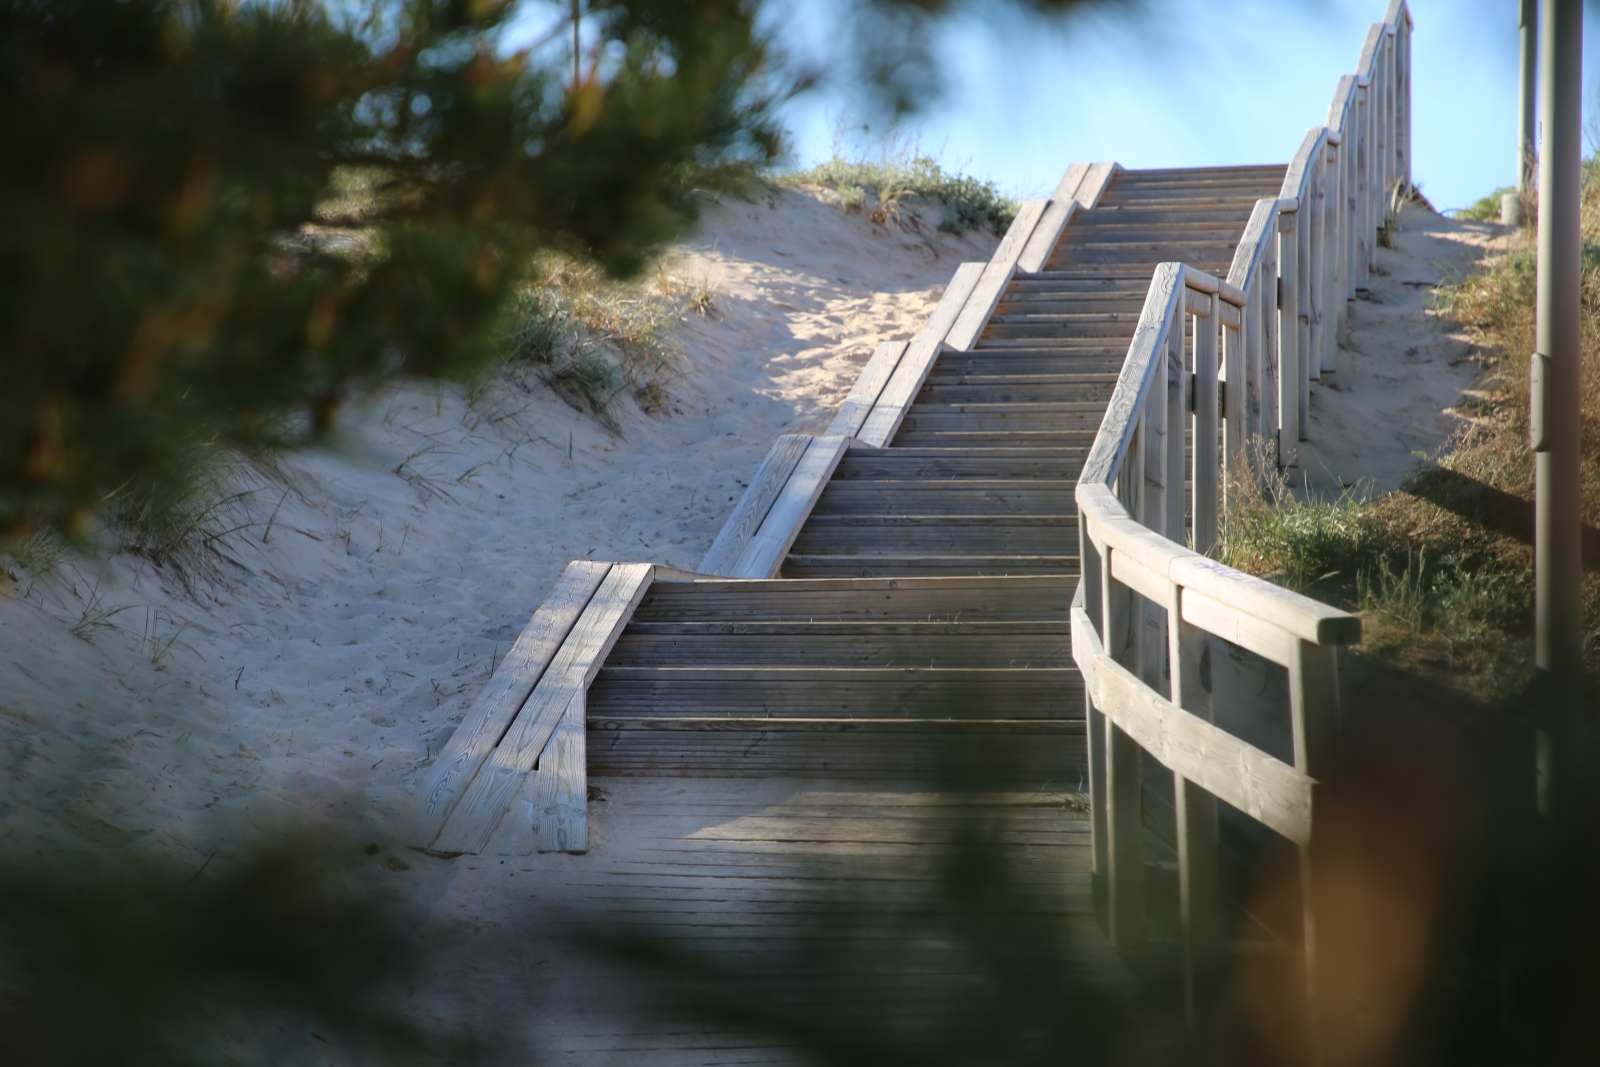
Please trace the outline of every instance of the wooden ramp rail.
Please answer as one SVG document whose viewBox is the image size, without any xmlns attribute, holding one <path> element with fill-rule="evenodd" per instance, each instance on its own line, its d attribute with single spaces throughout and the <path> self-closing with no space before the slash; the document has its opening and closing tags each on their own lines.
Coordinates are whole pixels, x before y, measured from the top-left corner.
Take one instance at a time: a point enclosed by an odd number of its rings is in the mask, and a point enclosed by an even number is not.
<svg viewBox="0 0 1600 1067">
<path fill-rule="evenodd" d="M 1358 74 L 1340 80 L 1326 126 L 1308 131 L 1286 174 L 1280 197 L 1258 201 L 1224 280 L 1178 262 L 1157 267 L 1121 375 L 1076 487 L 1082 579 L 1073 602 L 1073 654 L 1085 678 L 1095 870 L 1106 878 L 1109 934 L 1117 947 L 1136 947 L 1145 941 L 1144 766 L 1147 753 L 1173 774 L 1182 953 L 1187 1004 L 1192 1018 L 1217 972 L 1223 948 L 1217 801 L 1222 800 L 1299 846 L 1303 919 L 1300 948 L 1312 1060 L 1327 1021 L 1319 1010 L 1314 880 L 1308 850 L 1316 831 L 1316 781 L 1338 743 L 1339 709 L 1336 648 L 1360 639 L 1361 619 L 1226 567 L 1206 557 L 1216 543 L 1224 483 L 1244 470 L 1248 438 L 1275 439 L 1278 463 L 1292 466 L 1307 423 L 1308 382 L 1332 370 L 1344 307 L 1375 267 L 1378 232 L 1393 221 L 1399 193 L 1409 187 L 1409 11 L 1397 0 L 1366 38 Z M 1288 713 L 1293 759 L 1278 759 L 1237 736 L 1249 720 Z M 1287 671 L 1287 709 L 1215 665 L 1231 661 L 1261 664 L 1252 677 Z"/>
</svg>

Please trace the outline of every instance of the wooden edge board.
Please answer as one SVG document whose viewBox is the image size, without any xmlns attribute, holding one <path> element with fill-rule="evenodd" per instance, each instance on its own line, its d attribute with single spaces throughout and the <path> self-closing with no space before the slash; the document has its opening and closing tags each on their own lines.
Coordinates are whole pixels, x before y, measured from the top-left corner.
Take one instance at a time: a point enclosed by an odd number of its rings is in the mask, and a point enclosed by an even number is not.
<svg viewBox="0 0 1600 1067">
<path fill-rule="evenodd" d="M 731 574 L 739 559 L 758 530 L 812 440 L 809 434 L 790 434 L 778 437 L 758 468 L 741 498 L 699 566 L 700 572 L 713 575 Z"/>
<path fill-rule="evenodd" d="M 1041 271 L 1052 255 L 1066 227 L 1069 223 L 1078 206 L 1073 200 L 1052 200 L 1049 203 L 1017 261 L 1016 274 L 1035 274 Z"/>
<path fill-rule="evenodd" d="M 452 854 L 482 852 L 574 697 L 585 691 L 651 583 L 654 569 L 650 564 L 614 564 L 580 616 L 507 732 L 477 773 L 429 846 L 429 851 Z"/>
<path fill-rule="evenodd" d="M 865 444 L 875 447 L 884 447 L 894 435 L 942 349 L 946 337 L 983 272 L 985 264 L 966 261 L 958 267 L 934 311 L 918 335 L 910 344 L 878 398 L 857 436 Z"/>
<path fill-rule="evenodd" d="M 884 342 L 879 345 L 859 376 L 850 393 L 824 435 L 854 438 L 862 427 L 908 347 L 908 342 Z"/>
<path fill-rule="evenodd" d="M 949 346 L 959 351 L 969 350 L 983 331 L 1016 271 L 1017 263 L 1050 201 L 1033 199 L 1024 201 L 1006 234 L 979 278 L 945 340 Z"/>
<path fill-rule="evenodd" d="M 1072 609 L 1074 654 L 1094 706 L 1170 770 L 1256 819 L 1298 845 L 1310 843 L 1314 779 L 1160 696 L 1106 654 L 1085 610 L 1077 606 Z"/>
<path fill-rule="evenodd" d="M 1356 73 L 1362 85 L 1368 84 L 1374 72 L 1378 51 L 1385 32 L 1383 24 L 1375 23 L 1370 26 L 1359 56 Z"/>
<path fill-rule="evenodd" d="M 586 694 L 581 691 L 572 698 L 539 758 L 536 769 L 530 776 L 534 783 L 534 850 L 539 852 L 583 853 L 587 851 L 587 747 Z"/>
<path fill-rule="evenodd" d="M 1112 180 L 1123 168 L 1114 161 L 1091 164 L 1085 177 L 1074 196 L 1080 207 L 1086 209 L 1094 208 L 1103 196 Z"/>
<path fill-rule="evenodd" d="M 538 608 L 423 780 L 420 790 L 425 802 L 424 824 L 416 836 L 425 845 L 431 841 L 491 752 L 498 744 L 613 566 L 610 562 L 576 561 L 569 563 L 550 594 Z"/>
<path fill-rule="evenodd" d="M 1056 202 L 1063 202 L 1075 200 L 1077 192 L 1087 176 L 1093 164 L 1086 163 L 1071 163 L 1066 169 L 1061 179 L 1052 194 L 1050 199 Z"/>
<path fill-rule="evenodd" d="M 753 537 L 733 568 L 735 577 L 770 579 L 775 578 L 788 551 L 852 440 L 843 436 L 827 436 L 813 439 L 775 500 L 759 531 Z"/>
<path fill-rule="evenodd" d="M 1334 96 L 1330 104 L 1326 125 L 1342 132 L 1351 106 L 1355 102 L 1357 83 L 1356 76 L 1347 74 L 1339 78 Z"/>
</svg>

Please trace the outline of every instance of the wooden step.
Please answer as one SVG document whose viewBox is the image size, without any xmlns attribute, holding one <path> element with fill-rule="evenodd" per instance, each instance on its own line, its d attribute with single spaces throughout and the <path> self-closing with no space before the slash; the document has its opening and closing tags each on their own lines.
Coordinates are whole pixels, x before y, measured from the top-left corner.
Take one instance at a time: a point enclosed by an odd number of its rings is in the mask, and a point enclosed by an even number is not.
<svg viewBox="0 0 1600 1067">
<path fill-rule="evenodd" d="M 889 478 L 1001 477 L 1018 478 L 1075 478 L 1087 453 L 1082 449 L 975 449 L 954 457 L 946 450 L 929 450 L 905 448 L 882 449 L 853 449 L 846 453 L 834 475 L 835 481 Z"/>
<path fill-rule="evenodd" d="M 791 581 L 655 581 L 646 593 L 634 615 L 634 621 L 707 619 L 711 620 L 810 619 L 819 617 L 922 621 L 941 618 L 979 619 L 994 618 L 1066 618 L 1075 582 L 1043 583 L 991 578 Z"/>
<path fill-rule="evenodd" d="M 1205 167 L 1131 169 L 1122 170 L 1115 175 L 1118 181 L 1140 184 L 1148 184 L 1195 179 L 1222 178 L 1232 178 L 1273 179 L 1280 182 L 1287 171 L 1287 164 L 1258 164 L 1254 165 L 1230 165 Z"/>
<path fill-rule="evenodd" d="M 1096 382 L 1085 382 L 1080 379 L 1088 376 L 1063 375 L 1066 381 L 1050 382 L 1042 380 L 1043 376 L 1026 376 L 979 383 L 970 381 L 956 384 L 927 383 L 916 399 L 915 404 L 949 405 L 1045 402 L 1093 402 L 1103 405 L 1109 402 L 1116 380 L 1110 374 L 1092 375 L 1103 380 Z"/>
<path fill-rule="evenodd" d="M 871 558 L 862 556 L 791 556 L 786 559 L 781 573 L 787 577 L 864 577 L 947 573 L 952 575 L 1075 576 L 1079 566 L 1077 556 L 911 556 Z"/>
<path fill-rule="evenodd" d="M 1081 443 L 1085 445 L 1092 442 L 1095 431 L 1086 429 L 1076 430 L 1021 431 L 1017 430 L 983 431 L 908 431 L 902 428 L 892 443 L 895 447 L 948 448 L 993 447 L 1009 445 L 1031 447 Z"/>
</svg>

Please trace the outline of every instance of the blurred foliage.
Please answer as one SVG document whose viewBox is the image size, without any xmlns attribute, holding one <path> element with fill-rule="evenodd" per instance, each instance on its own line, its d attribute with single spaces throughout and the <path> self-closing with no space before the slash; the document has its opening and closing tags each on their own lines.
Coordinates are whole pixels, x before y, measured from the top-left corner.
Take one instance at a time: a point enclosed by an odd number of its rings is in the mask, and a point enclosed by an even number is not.
<svg viewBox="0 0 1600 1067">
<path fill-rule="evenodd" d="M 475 1032 L 417 1023 L 401 991 L 430 972 L 433 951 L 411 936 L 412 918 L 360 876 L 361 846 L 327 834 L 308 832 L 194 869 L 148 855 L 62 861 L 9 856 L 0 861 L 0 1029 L 6 1036 L 5 1062 L 20 1067 L 125 1067 L 375 1062 L 389 1064 L 468 1064 L 510 1061 L 511 1040 L 481 1014 Z"/>
<path fill-rule="evenodd" d="M 1 170 L 0 305 L 8 386 L 0 395 L 0 534 L 15 543 L 41 527 L 81 536 L 113 493 L 152 499 L 177 494 L 213 445 L 261 447 L 308 439 L 328 429 L 342 399 L 390 375 L 464 376 L 497 350 L 503 308 L 536 249 L 563 248 L 626 276 L 695 217 L 695 186 L 773 160 L 780 142 L 755 79 L 765 58 L 747 6 L 732 0 L 629 0 L 590 7 L 585 32 L 599 35 L 593 68 L 575 86 L 559 60 L 495 50 L 510 4 L 488 0 L 380 0 L 362 8 L 313 2 L 239 3 L 203 0 L 0 0 L 0 107 L 9 142 Z"/>
</svg>

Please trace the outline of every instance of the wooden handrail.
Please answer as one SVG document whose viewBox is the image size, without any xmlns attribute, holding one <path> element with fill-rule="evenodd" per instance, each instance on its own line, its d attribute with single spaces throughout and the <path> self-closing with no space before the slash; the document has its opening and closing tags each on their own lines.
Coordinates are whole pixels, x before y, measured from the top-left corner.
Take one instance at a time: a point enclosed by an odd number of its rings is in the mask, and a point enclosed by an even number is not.
<svg viewBox="0 0 1600 1067">
<path fill-rule="evenodd" d="M 1369 30 L 1355 74 L 1340 78 L 1324 125 L 1308 128 L 1285 174 L 1279 197 L 1257 200 L 1224 279 L 1172 261 L 1156 267 L 1122 370 L 1076 486 L 1082 578 L 1072 604 L 1073 654 L 1086 679 L 1094 870 L 1107 878 L 1109 933 L 1118 947 L 1143 941 L 1142 765 L 1147 752 L 1174 773 L 1185 981 L 1191 1007 L 1219 943 L 1216 800 L 1223 799 L 1302 847 L 1303 877 L 1310 879 L 1316 779 L 1332 756 L 1338 733 L 1337 646 L 1360 640 L 1361 618 L 1209 559 L 1225 484 L 1244 472 L 1246 438 L 1275 438 L 1278 464 L 1293 465 L 1308 421 L 1309 383 L 1334 370 L 1348 302 L 1376 267 L 1376 232 L 1393 220 L 1392 190 L 1409 182 L 1409 13 L 1403 0 L 1392 0 L 1383 22 Z M 1294 749 L 1292 764 L 1253 748 L 1218 724 L 1215 663 L 1248 654 L 1285 670 Z M 1320 1028 L 1313 893 L 1303 901 L 1305 970 L 1314 1057 Z"/>
</svg>

